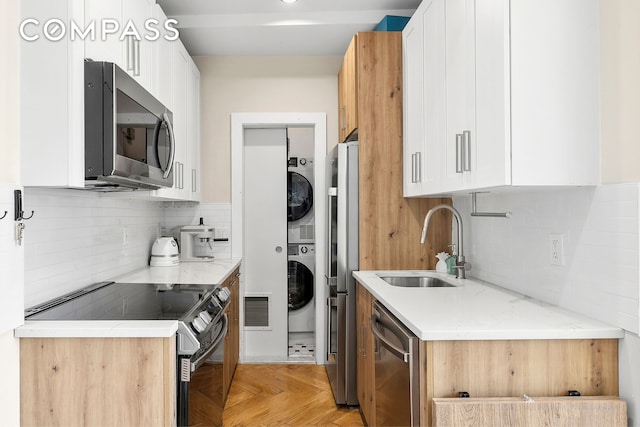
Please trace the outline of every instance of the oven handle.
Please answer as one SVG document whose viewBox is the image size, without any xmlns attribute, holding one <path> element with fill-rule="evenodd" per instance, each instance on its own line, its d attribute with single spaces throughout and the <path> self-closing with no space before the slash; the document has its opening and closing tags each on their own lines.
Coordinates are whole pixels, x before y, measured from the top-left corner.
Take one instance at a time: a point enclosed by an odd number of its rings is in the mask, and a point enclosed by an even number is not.
<svg viewBox="0 0 640 427">
<path fill-rule="evenodd" d="M 386 340 L 384 336 L 378 331 L 377 324 L 381 324 L 377 320 L 375 314 L 371 318 L 371 330 L 375 337 L 379 340 L 381 344 L 385 347 L 394 355 L 398 358 L 403 360 L 406 363 L 408 363 L 410 358 L 410 353 L 404 351 L 404 349 L 398 347 Z"/>
<path fill-rule="evenodd" d="M 222 321 L 224 324 L 221 332 L 214 342 L 207 351 L 191 363 L 191 372 L 193 372 L 201 366 L 206 360 L 217 348 L 220 343 L 226 336 L 228 329 L 228 316 L 226 312 L 223 316 Z"/>
</svg>

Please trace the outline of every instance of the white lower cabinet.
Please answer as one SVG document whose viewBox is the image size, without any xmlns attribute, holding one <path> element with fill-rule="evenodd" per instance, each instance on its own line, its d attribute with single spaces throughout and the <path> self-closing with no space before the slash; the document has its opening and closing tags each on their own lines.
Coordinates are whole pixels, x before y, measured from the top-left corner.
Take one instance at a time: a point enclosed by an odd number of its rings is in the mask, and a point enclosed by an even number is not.
<svg viewBox="0 0 640 427">
<path fill-rule="evenodd" d="M 560 8 L 551 0 L 536 0 L 476 2 L 469 0 L 424 0 L 403 31 L 404 91 L 404 196 L 425 196 L 511 186 L 595 185 L 599 183 L 598 0 L 573 0 L 564 2 Z"/>
</svg>

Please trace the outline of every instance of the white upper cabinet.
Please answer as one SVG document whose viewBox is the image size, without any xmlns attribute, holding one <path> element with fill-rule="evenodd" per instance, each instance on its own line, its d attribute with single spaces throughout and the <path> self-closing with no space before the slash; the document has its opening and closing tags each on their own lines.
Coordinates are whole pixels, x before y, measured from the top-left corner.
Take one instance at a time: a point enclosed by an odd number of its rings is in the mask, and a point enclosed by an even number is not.
<svg viewBox="0 0 640 427">
<path fill-rule="evenodd" d="M 405 196 L 424 196 L 512 186 L 536 186 L 595 185 L 599 183 L 599 163 L 598 0 L 568 0 L 559 5 L 552 0 L 511 2 L 504 0 L 477 2 L 470 0 L 424 0 L 403 31 L 404 67 Z"/>
<path fill-rule="evenodd" d="M 25 186 L 75 188 L 84 188 L 85 125 L 84 118 L 84 58 L 115 63 L 131 74 L 172 112 L 176 141 L 173 188 L 148 192 L 152 196 L 177 200 L 200 200 L 199 133 L 199 72 L 180 40 L 170 39 L 176 35 L 164 27 L 166 17 L 159 6 L 150 0 L 21 0 L 20 9 L 22 20 L 29 19 L 22 32 L 32 41 L 22 40 L 20 48 L 20 139 L 21 183 Z M 45 34 L 45 24 L 53 18 L 67 26 L 59 40 L 53 40 Z M 72 22 L 81 32 L 94 25 L 95 34 L 72 38 L 70 32 Z M 150 17 L 159 22 L 153 26 L 161 33 L 158 37 L 144 25 Z M 141 38 L 126 36 L 127 29 L 135 27 Z M 102 40 L 104 27 L 109 34 Z"/>
<path fill-rule="evenodd" d="M 20 0 L 21 20 L 32 19 L 41 24 L 24 25 L 24 32 L 32 41 L 22 40 L 20 48 L 20 100 L 21 182 L 23 186 L 84 187 L 84 43 L 80 41 L 71 41 L 69 37 L 63 37 L 57 41 L 51 41 L 43 35 L 43 24 L 54 17 L 66 23 L 73 21 L 80 26 L 84 26 L 85 14 L 83 0 L 58 1 L 44 0 Z"/>
<path fill-rule="evenodd" d="M 406 197 L 425 194 L 426 188 L 439 184 L 443 168 L 439 156 L 440 151 L 438 144 L 444 139 L 446 122 L 445 117 L 445 98 L 444 9 L 445 0 L 424 0 L 403 31 L 403 54 L 404 62 L 403 71 L 404 145 L 404 193 Z"/>
<path fill-rule="evenodd" d="M 201 166 L 200 115 L 200 73 L 194 62 L 191 59 L 188 74 L 188 92 L 187 115 L 188 121 L 187 134 L 189 151 L 190 171 L 189 178 L 190 192 L 190 200 L 197 201 L 201 201 Z"/>
<path fill-rule="evenodd" d="M 114 62 L 136 79 L 141 85 L 150 90 L 152 86 L 154 68 L 152 60 L 155 41 L 146 38 L 154 35 L 146 29 L 145 22 L 154 16 L 155 1 L 151 0 L 85 0 L 85 19 L 87 23 L 95 22 L 96 28 L 96 37 L 87 39 L 85 45 L 85 57 L 96 60 Z"/>
<path fill-rule="evenodd" d="M 200 79 L 199 72 L 188 53 L 180 41 L 175 41 L 174 45 L 173 58 L 173 126 L 176 143 L 176 149 L 174 159 L 174 184 L 172 188 L 162 189 L 154 191 L 154 197 L 172 200 L 200 201 L 200 141 L 199 137 L 200 117 Z"/>
<path fill-rule="evenodd" d="M 174 111 L 173 74 L 174 48 L 176 41 L 170 41 L 163 37 L 159 37 L 153 44 L 154 51 L 153 58 L 152 92 L 169 110 Z M 155 5 L 153 9 L 153 15 L 154 19 L 161 23 L 165 22 L 167 18 L 163 10 L 159 5 Z"/>
</svg>

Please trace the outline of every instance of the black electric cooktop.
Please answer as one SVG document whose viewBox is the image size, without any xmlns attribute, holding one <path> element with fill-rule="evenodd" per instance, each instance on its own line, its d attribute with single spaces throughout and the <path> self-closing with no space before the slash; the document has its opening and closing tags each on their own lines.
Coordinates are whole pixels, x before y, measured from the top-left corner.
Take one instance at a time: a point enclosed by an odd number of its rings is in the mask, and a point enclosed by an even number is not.
<svg viewBox="0 0 640 427">
<path fill-rule="evenodd" d="M 27 320 L 179 320 L 191 310 L 198 305 L 199 301 L 212 295 L 216 286 L 208 285 L 178 284 L 174 285 L 156 284 L 137 284 L 108 282 L 93 285 L 25 310 L 25 316 Z"/>
</svg>

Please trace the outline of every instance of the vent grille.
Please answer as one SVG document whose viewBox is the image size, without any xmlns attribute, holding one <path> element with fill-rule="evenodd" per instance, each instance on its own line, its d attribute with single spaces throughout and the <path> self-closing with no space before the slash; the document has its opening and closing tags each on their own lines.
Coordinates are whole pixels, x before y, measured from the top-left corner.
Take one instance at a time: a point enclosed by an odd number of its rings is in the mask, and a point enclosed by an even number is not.
<svg viewBox="0 0 640 427">
<path fill-rule="evenodd" d="M 246 296 L 244 300 L 245 312 L 245 321 L 244 323 L 246 327 L 269 327 L 269 296 Z"/>
<path fill-rule="evenodd" d="M 314 226 L 313 224 L 309 224 L 307 225 L 301 225 L 300 228 L 300 239 L 314 239 Z"/>
</svg>

